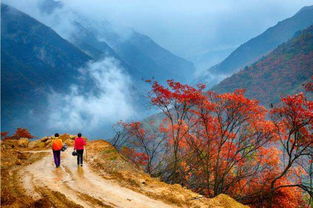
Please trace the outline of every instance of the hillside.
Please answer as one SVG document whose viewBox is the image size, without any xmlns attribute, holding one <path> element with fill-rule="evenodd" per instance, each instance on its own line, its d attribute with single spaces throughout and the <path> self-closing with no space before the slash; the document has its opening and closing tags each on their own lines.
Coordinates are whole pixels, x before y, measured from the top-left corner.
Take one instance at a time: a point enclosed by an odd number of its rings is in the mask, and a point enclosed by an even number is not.
<svg viewBox="0 0 313 208">
<path fill-rule="evenodd" d="M 251 64 L 256 61 L 264 55 L 268 53 L 274 49 L 279 45 L 293 37 L 293 36 L 297 31 L 302 30 L 313 24 L 313 6 L 309 6 L 303 8 L 293 16 L 289 18 L 277 23 L 275 26 L 271 27 L 261 34 L 250 40 L 240 46 L 234 51 L 225 59 L 220 63 L 214 66 L 207 71 L 209 75 L 205 75 L 201 80 L 210 82 L 210 73 L 216 76 L 221 74 L 228 75 L 237 72 L 242 68 L 246 66 Z"/>
<path fill-rule="evenodd" d="M 184 188 L 179 185 L 171 185 L 161 182 L 156 178 L 152 178 L 146 174 L 139 168 L 128 162 L 124 157 L 119 154 L 111 144 L 103 140 L 92 141 L 88 142 L 87 152 L 85 160 L 87 161 L 83 168 L 76 168 L 76 158 L 71 157 L 72 146 L 62 154 L 61 168 L 55 169 L 51 161 L 51 156 L 50 151 L 51 140 L 46 137 L 39 140 L 30 142 L 26 139 L 14 140 L 5 140 L 1 141 L 1 180 L 2 184 L 1 195 L 1 207 L 20 207 L 21 205 L 31 207 L 143 207 L 184 207 L 241 208 L 248 207 L 240 204 L 226 195 L 222 194 L 213 199 L 209 199 Z M 61 135 L 62 140 L 71 146 L 73 142 L 73 136 L 67 135 Z"/>
<path fill-rule="evenodd" d="M 46 95 L 52 90 L 58 92 L 66 92 L 72 84 L 80 82 L 78 78 L 80 73 L 78 69 L 92 59 L 73 45 L 61 37 L 51 29 L 24 13 L 4 4 L 1 4 L 1 66 L 1 97 L 2 103 L 1 107 L 2 113 L 1 119 L 2 123 L 2 129 L 8 129 L 12 126 L 16 127 L 18 124 L 16 120 L 16 115 L 23 115 L 26 120 L 30 110 L 39 111 L 41 107 L 46 106 Z"/>
<path fill-rule="evenodd" d="M 66 9 L 73 16 L 72 18 L 70 35 L 64 35 L 61 30 L 59 35 L 63 35 L 66 39 L 91 56 L 97 58 L 105 56 L 109 56 L 117 58 L 132 76 L 136 80 L 149 79 L 153 78 L 163 82 L 169 79 L 177 79 L 181 81 L 188 81 L 188 74 L 194 73 L 194 68 L 193 64 L 177 56 L 161 46 L 146 35 L 140 33 L 130 28 L 124 27 L 120 25 L 114 25 L 106 20 L 96 20 L 89 17 L 64 6 L 61 2 L 53 0 L 42 0 L 38 1 L 42 14 L 51 16 L 55 15 L 61 19 L 62 13 L 58 13 L 60 9 Z M 56 32 L 59 25 L 56 25 Z M 49 21 L 45 23 L 49 26 Z"/>
<path fill-rule="evenodd" d="M 274 103 L 278 102 L 281 96 L 298 92 L 303 89 L 302 85 L 307 81 L 308 81 L 313 74 L 313 25 L 308 28 L 296 34 L 296 36 L 287 42 L 281 45 L 269 54 L 250 66 L 245 68 L 239 72 L 224 80 L 212 89 L 218 92 L 228 92 L 238 88 L 243 88 L 247 90 L 246 94 L 248 97 L 260 100 L 262 104 L 268 105 L 270 103 Z"/>
<path fill-rule="evenodd" d="M 78 16 L 76 24 L 75 22 L 76 29 L 79 33 L 75 31 L 68 40 L 70 41 L 84 51 L 86 51 L 95 57 L 106 56 L 111 56 L 119 59 L 131 76 L 138 80 L 142 80 L 154 78 L 159 81 L 163 81 L 174 78 L 183 81 L 187 80 L 186 74 L 193 73 L 194 69 L 193 64 L 173 54 L 160 46 L 149 37 L 127 28 L 124 29 L 126 34 L 121 34 L 115 31 L 114 26 L 107 22 L 96 23 L 84 17 Z"/>
<path fill-rule="evenodd" d="M 195 71 L 193 64 L 173 54 L 169 51 L 165 49 L 160 46 L 149 37 L 145 35 L 141 34 L 137 32 L 133 32 L 127 40 L 117 43 L 112 43 L 115 45 L 114 47 L 118 54 L 131 65 L 136 67 L 138 71 L 134 72 L 141 75 L 143 79 L 148 79 L 155 78 L 155 79 L 163 82 L 169 79 L 173 79 L 180 80 L 184 82 L 190 82 L 187 76 L 191 74 Z"/>
<path fill-rule="evenodd" d="M 3 71 L 2 71 L 7 79 L 4 80 L 5 84 L 10 81 L 9 77 L 13 77 L 21 83 L 27 86 L 31 84 L 31 80 L 27 80 L 32 77 L 33 81 L 36 80 L 35 84 L 39 87 L 46 85 L 52 86 L 57 89 L 61 89 L 67 86 L 69 82 L 74 82 L 78 72 L 77 68 L 81 66 L 92 58 L 83 53 L 73 45 L 62 38 L 51 29 L 29 16 L 11 7 L 1 3 L 1 16 L 2 21 L 1 30 L 2 65 Z M 15 86 L 19 88 L 25 89 L 25 86 Z"/>
</svg>

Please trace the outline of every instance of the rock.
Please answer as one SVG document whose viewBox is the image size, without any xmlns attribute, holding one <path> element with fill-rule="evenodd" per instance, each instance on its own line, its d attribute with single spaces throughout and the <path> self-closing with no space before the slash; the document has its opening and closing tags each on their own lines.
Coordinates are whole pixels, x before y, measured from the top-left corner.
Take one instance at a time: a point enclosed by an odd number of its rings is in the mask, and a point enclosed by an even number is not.
<svg viewBox="0 0 313 208">
<path fill-rule="evenodd" d="M 20 138 L 18 141 L 18 146 L 21 147 L 27 147 L 29 143 L 29 139 L 27 138 Z"/>
</svg>

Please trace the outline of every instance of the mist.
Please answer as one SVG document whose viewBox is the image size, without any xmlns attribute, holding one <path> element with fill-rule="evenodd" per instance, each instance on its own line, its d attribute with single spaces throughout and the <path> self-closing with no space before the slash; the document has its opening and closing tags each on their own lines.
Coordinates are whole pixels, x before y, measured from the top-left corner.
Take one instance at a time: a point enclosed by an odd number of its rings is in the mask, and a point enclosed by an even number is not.
<svg viewBox="0 0 313 208">
<path fill-rule="evenodd" d="M 85 67 L 80 69 L 82 79 L 90 77 L 97 89 L 97 93 L 84 93 L 84 86 L 72 85 L 71 88 L 71 92 L 64 94 L 53 92 L 48 95 L 48 103 L 47 124 L 49 129 L 53 130 L 71 132 L 83 132 L 89 135 L 99 134 L 99 128 L 101 128 L 103 133 L 106 127 L 109 128 L 117 122 L 121 120 L 126 120 L 135 115 L 135 105 L 132 100 L 132 93 L 130 90 L 132 82 L 129 76 L 124 71 L 116 60 L 112 58 L 106 58 L 96 62 L 91 62 Z"/>
<path fill-rule="evenodd" d="M 175 0 L 170 1 L 164 0 L 155 1 L 151 0 L 95 0 L 91 1 L 77 0 L 56 0 L 63 3 L 64 7 L 58 11 L 59 17 L 45 15 L 40 14 L 38 7 L 43 0 L 5 0 L 5 2 L 37 18 L 50 26 L 55 28 L 62 36 L 71 33 L 71 27 L 69 23 L 73 14 L 70 10 L 84 15 L 92 19 L 99 21 L 108 21 L 124 32 L 123 28 L 133 29 L 150 37 L 163 47 L 182 57 L 195 62 L 204 54 L 209 54 L 216 51 L 226 51 L 226 53 L 222 53 L 207 63 L 213 66 L 242 43 L 254 37 L 278 22 L 293 15 L 304 6 L 313 5 L 313 0 L 248 0 L 240 0 L 236 1 L 230 0 L 222 0 L 218 1 L 206 0 L 185 1 Z M 59 22 L 54 20 L 59 18 Z M 54 18 L 53 22 L 50 18 Z"/>
<path fill-rule="evenodd" d="M 77 19 L 87 17 L 82 21 L 87 25 L 95 24 L 95 28 L 108 26 L 122 37 L 127 38 L 133 30 L 147 35 L 160 45 L 177 55 L 194 62 L 197 67 L 197 72 L 190 72 L 193 76 L 201 76 L 204 70 L 218 63 L 241 44 L 261 33 L 278 22 L 293 15 L 304 6 L 313 5 L 313 0 L 235 0 L 222 0 L 218 1 L 208 0 L 183 1 L 175 0 L 170 1 L 162 0 L 157 1 L 147 0 L 95 0 L 91 1 L 75 0 L 6 0 L 2 1 L 30 15 L 54 30 L 65 39 L 70 40 L 73 34 L 77 33 L 74 23 Z M 48 109 L 45 118 L 49 131 L 60 131 L 73 133 L 82 132 L 89 135 L 99 135 L 111 128 L 113 124 L 120 120 L 129 120 L 139 116 L 134 112 L 138 112 L 138 102 L 133 100 L 134 91 L 132 89 L 133 81 L 116 60 L 112 58 L 106 58 L 95 62 L 90 62 L 87 66 L 80 69 L 82 79 L 89 76 L 99 90 L 97 94 L 89 93 L 88 96 L 82 92 L 81 86 L 72 85 L 70 93 L 62 94 L 52 91 L 48 96 Z M 43 10 L 44 2 L 58 2 L 52 10 Z M 209 80 L 204 80 L 212 84 L 226 78 L 223 76 L 219 77 L 207 76 Z M 99 34 L 99 41 L 103 37 Z"/>
</svg>

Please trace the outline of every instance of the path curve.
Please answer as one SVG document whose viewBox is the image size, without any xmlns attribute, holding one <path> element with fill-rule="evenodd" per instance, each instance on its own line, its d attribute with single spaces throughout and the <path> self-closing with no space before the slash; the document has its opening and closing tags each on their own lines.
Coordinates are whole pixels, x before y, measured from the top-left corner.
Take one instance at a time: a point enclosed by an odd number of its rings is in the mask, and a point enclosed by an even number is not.
<svg viewBox="0 0 313 208">
<path fill-rule="evenodd" d="M 160 201 L 155 200 L 127 188 L 123 187 L 112 181 L 103 178 L 89 168 L 87 163 L 82 167 L 77 167 L 76 158 L 71 155 L 70 149 L 66 150 L 68 151 L 62 152 L 61 161 L 61 167 L 56 169 L 54 165 L 52 153 L 38 161 L 22 169 L 20 173 L 22 179 L 23 185 L 26 190 L 26 194 L 30 196 L 35 200 L 45 197 L 51 197 L 48 199 L 57 204 L 61 204 L 60 207 L 68 206 L 63 199 L 59 197 L 56 193 L 60 193 L 66 196 L 66 199 L 78 205 L 85 207 L 110 207 L 133 208 L 166 208 L 173 207 Z"/>
</svg>

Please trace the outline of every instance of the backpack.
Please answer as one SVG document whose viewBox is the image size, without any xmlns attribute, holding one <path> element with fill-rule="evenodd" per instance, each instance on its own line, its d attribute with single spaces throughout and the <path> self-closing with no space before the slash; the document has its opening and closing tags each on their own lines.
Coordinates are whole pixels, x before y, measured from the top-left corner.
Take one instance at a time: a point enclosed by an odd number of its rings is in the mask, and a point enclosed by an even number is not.
<svg viewBox="0 0 313 208">
<path fill-rule="evenodd" d="M 56 151 L 63 149 L 62 148 L 62 140 L 60 139 L 54 139 L 52 143 L 52 149 Z"/>
</svg>

